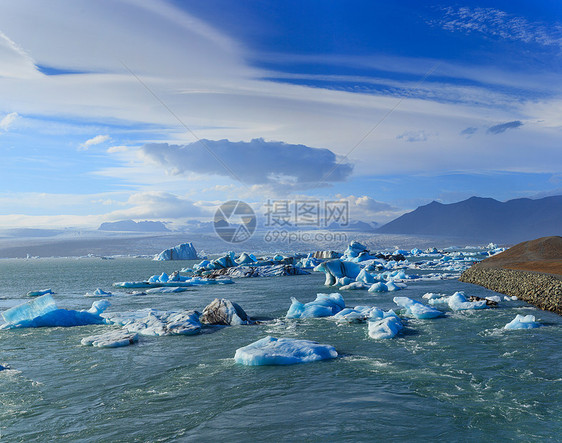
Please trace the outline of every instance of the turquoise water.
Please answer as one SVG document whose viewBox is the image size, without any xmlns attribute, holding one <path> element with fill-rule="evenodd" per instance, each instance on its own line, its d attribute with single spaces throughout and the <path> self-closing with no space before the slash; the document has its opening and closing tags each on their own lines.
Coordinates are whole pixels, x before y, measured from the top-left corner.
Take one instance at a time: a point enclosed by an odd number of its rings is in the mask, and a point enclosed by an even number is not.
<svg viewBox="0 0 562 443">
<path fill-rule="evenodd" d="M 0 436 L 7 441 L 231 441 L 254 440 L 287 441 L 374 441 L 390 439 L 401 441 L 559 441 L 562 430 L 561 316 L 536 309 L 519 301 L 501 303 L 497 309 L 447 314 L 443 319 L 408 321 L 406 331 L 395 339 L 376 341 L 368 337 L 366 324 L 338 325 L 328 319 L 283 320 L 293 295 L 303 302 L 313 300 L 318 292 L 336 292 L 323 286 L 324 276 L 316 273 L 305 276 L 241 279 L 232 285 L 201 287 L 179 294 L 134 297 L 115 290 L 108 313 L 147 308 L 200 310 L 217 296 L 237 301 L 252 316 L 271 320 L 262 325 L 229 327 L 196 336 L 141 337 L 138 344 L 124 348 L 102 349 L 80 346 L 80 338 L 114 328 L 110 326 L 0 330 L 0 363 L 8 364 L 12 370 L 0 372 Z M 144 259 L 119 259 L 112 260 L 82 259 L 0 260 L 0 311 L 24 301 L 27 291 L 52 287 L 59 307 L 78 309 L 88 308 L 93 300 L 82 295 L 99 287 L 108 290 L 114 281 L 141 280 L 163 271 L 170 273 L 194 262 L 155 262 Z M 341 356 L 337 360 L 282 367 L 244 367 L 233 363 L 234 350 L 267 335 L 308 339 L 335 346 Z M 441 292 L 449 295 L 458 290 L 481 297 L 493 292 L 453 280 L 412 283 L 398 294 L 418 299 L 426 292 Z M 365 291 L 342 291 L 348 306 L 371 304 L 386 309 L 395 308 L 391 294 L 373 295 Z M 501 328 L 518 314 L 532 314 L 546 326 L 534 330 L 506 331 Z"/>
</svg>

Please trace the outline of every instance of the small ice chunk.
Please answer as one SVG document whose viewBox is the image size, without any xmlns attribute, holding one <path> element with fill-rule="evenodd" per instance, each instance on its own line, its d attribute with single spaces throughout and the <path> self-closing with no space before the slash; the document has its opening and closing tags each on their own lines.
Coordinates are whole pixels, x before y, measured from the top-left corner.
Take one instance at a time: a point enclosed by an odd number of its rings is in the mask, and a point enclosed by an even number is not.
<svg viewBox="0 0 562 443">
<path fill-rule="evenodd" d="M 311 362 L 328 359 L 334 359 L 339 355 L 333 346 L 318 343 L 313 341 L 285 338 L 277 338 L 268 336 L 244 347 L 237 349 L 234 358 L 236 363 L 253 366 L 264 365 L 285 365 Z"/>
<path fill-rule="evenodd" d="M 432 300 L 441 299 L 441 298 L 446 296 L 446 294 L 436 293 L 426 293 L 421 297 L 428 300 Z"/>
<path fill-rule="evenodd" d="M 399 318 L 395 316 L 391 316 L 378 320 L 368 322 L 368 334 L 371 338 L 378 339 L 384 339 L 393 338 L 403 328 L 403 324 Z"/>
<path fill-rule="evenodd" d="M 504 326 L 504 329 L 512 330 L 519 329 L 527 329 L 536 328 L 542 326 L 541 324 L 535 321 L 535 316 L 529 315 L 524 316 L 517 314 L 515 318 L 510 322 Z"/>
<path fill-rule="evenodd" d="M 379 282 L 375 283 L 370 287 L 368 291 L 371 292 L 380 292 L 380 293 L 384 292 L 388 292 L 388 288 L 386 284 L 382 282 Z"/>
<path fill-rule="evenodd" d="M 179 293 L 191 290 L 189 288 L 184 286 L 182 287 L 173 286 L 171 287 L 158 287 L 149 289 L 145 291 L 145 294 L 160 294 Z"/>
<path fill-rule="evenodd" d="M 394 297 L 393 300 L 396 304 L 404 308 L 405 308 L 405 315 L 419 319 L 427 319 L 439 317 L 443 315 L 443 312 L 431 307 L 427 306 L 420 302 L 406 297 Z"/>
<path fill-rule="evenodd" d="M 138 342 L 138 333 L 131 333 L 122 330 L 120 331 L 111 331 L 103 334 L 86 337 L 81 339 L 81 344 L 85 346 L 89 346 L 105 348 L 110 348 L 127 346 L 132 344 Z"/>
<path fill-rule="evenodd" d="M 327 317 L 335 314 L 345 308 L 345 303 L 343 297 L 338 293 L 331 294 L 318 294 L 314 301 L 303 304 L 293 297 L 291 299 L 292 303 L 285 317 L 289 319 L 302 318 L 308 318 Z"/>
<path fill-rule="evenodd" d="M 358 281 L 356 281 L 344 286 L 342 286 L 338 289 L 343 290 L 365 290 L 369 289 L 371 285 Z"/>
<path fill-rule="evenodd" d="M 448 297 L 448 304 L 451 309 L 455 311 L 464 310 L 482 309 L 487 307 L 487 303 L 486 300 L 472 301 L 472 302 L 468 300 L 463 292 L 455 292 L 452 296 Z"/>
<path fill-rule="evenodd" d="M 107 297 L 112 296 L 114 295 L 110 292 L 107 292 L 101 289 L 102 288 L 98 288 L 92 293 L 86 293 L 85 296 L 88 297 Z"/>
</svg>

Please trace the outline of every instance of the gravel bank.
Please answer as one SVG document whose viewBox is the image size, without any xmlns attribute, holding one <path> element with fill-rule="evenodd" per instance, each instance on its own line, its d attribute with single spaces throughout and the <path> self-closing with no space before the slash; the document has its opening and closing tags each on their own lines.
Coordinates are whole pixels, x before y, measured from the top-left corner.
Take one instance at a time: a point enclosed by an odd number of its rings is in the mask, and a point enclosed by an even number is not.
<svg viewBox="0 0 562 443">
<path fill-rule="evenodd" d="M 483 267 L 477 264 L 465 271 L 460 277 L 460 281 L 479 285 L 494 291 L 511 296 L 516 296 L 520 299 L 541 309 L 551 311 L 556 313 L 562 316 L 562 280 L 553 275 L 530 272 L 517 270 Z"/>
</svg>

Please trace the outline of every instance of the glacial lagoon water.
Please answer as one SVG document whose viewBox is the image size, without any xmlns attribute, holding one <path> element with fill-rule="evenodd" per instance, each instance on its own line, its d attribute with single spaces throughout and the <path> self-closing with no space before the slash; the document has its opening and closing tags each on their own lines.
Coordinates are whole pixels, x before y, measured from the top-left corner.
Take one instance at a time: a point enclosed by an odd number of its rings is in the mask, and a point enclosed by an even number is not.
<svg viewBox="0 0 562 443">
<path fill-rule="evenodd" d="M 141 337 L 139 343 L 123 348 L 103 349 L 81 346 L 80 338 L 117 328 L 101 325 L 76 327 L 0 330 L 0 363 L 12 368 L 0 372 L 0 441 L 378 441 L 389 439 L 401 441 L 559 441 L 562 430 L 562 317 L 538 310 L 520 301 L 501 302 L 499 308 L 446 313 L 445 317 L 428 320 L 408 320 L 405 329 L 393 340 L 374 340 L 368 337 L 366 324 L 339 325 L 327 319 L 284 320 L 292 295 L 303 302 L 314 300 L 317 293 L 338 291 L 324 286 L 324 274 L 314 273 L 302 276 L 238 279 L 231 285 L 201 286 L 180 294 L 133 296 L 115 290 L 108 313 L 148 308 L 201 310 L 216 297 L 235 300 L 254 318 L 271 319 L 260 325 L 224 327 L 197 336 Z M 112 282 L 144 279 L 151 275 L 190 266 L 195 262 L 154 262 L 146 259 L 118 258 L 113 260 L 71 259 L 0 260 L 0 311 L 23 302 L 27 291 L 52 287 L 59 308 L 88 309 L 93 300 L 83 296 L 99 287 L 110 291 Z M 334 360 L 290 366 L 248 367 L 233 363 L 235 350 L 268 335 L 312 340 L 335 346 L 340 356 Z M 411 282 L 400 294 L 341 291 L 347 306 L 372 305 L 385 309 L 398 309 L 391 299 L 398 294 L 420 300 L 425 292 L 453 293 L 460 290 L 479 297 L 495 294 L 485 289 L 453 280 Z M 543 328 L 509 331 L 502 328 L 517 315 L 534 314 Z"/>
</svg>

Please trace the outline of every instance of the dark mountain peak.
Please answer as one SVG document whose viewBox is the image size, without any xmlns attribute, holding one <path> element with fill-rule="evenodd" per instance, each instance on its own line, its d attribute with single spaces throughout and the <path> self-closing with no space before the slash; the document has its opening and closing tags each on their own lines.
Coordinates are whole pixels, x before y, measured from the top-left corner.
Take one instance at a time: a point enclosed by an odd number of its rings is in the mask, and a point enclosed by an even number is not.
<svg viewBox="0 0 562 443">
<path fill-rule="evenodd" d="M 515 199 L 503 203 L 492 198 L 474 197 L 459 202 L 450 204 L 442 204 L 435 201 L 427 205 L 421 207 L 390 222 L 378 229 L 378 233 L 430 235 L 460 237 L 470 240 L 489 242 L 519 242 L 527 239 L 562 234 L 562 196 L 548 197 L 541 199 L 533 200 L 526 198 Z"/>
</svg>

